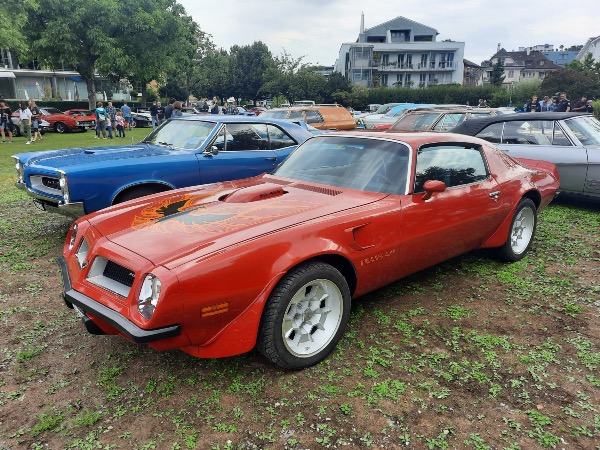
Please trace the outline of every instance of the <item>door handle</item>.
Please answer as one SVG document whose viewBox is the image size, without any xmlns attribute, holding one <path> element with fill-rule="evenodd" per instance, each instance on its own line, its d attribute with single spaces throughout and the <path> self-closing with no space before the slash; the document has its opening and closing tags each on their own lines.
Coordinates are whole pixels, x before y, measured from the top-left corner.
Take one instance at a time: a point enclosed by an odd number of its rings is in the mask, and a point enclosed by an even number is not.
<svg viewBox="0 0 600 450">
<path fill-rule="evenodd" d="M 277 157 L 266 157 L 265 159 L 268 161 L 276 161 L 277 159 Z"/>
<path fill-rule="evenodd" d="M 498 202 L 500 194 L 500 191 L 495 191 L 488 194 L 490 198 Z"/>
</svg>

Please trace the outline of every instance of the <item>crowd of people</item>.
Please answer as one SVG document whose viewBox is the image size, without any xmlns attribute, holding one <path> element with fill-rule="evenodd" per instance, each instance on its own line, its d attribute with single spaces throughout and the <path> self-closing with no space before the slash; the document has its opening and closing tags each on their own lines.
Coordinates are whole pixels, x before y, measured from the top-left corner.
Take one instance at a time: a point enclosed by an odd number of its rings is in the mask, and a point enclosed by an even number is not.
<svg viewBox="0 0 600 450">
<path fill-rule="evenodd" d="M 34 100 L 30 99 L 27 103 L 19 103 L 19 107 L 16 111 L 18 119 L 18 124 L 22 134 L 26 136 L 28 145 L 37 140 L 44 140 L 40 131 L 39 124 L 41 113 Z M 2 137 L 2 143 L 7 142 L 5 137 L 8 137 L 8 143 L 13 143 L 12 122 L 12 110 L 4 100 L 0 100 L 0 133 Z"/>
<path fill-rule="evenodd" d="M 546 111 L 551 112 L 582 112 L 593 113 L 594 109 L 592 105 L 592 100 L 588 100 L 586 96 L 582 96 L 580 100 L 573 105 L 571 105 L 571 101 L 567 98 L 566 92 L 560 92 L 558 95 L 551 98 L 548 96 L 544 96 L 540 102 L 537 95 L 532 96 L 532 99 L 524 105 L 523 112 L 542 112 Z"/>
</svg>

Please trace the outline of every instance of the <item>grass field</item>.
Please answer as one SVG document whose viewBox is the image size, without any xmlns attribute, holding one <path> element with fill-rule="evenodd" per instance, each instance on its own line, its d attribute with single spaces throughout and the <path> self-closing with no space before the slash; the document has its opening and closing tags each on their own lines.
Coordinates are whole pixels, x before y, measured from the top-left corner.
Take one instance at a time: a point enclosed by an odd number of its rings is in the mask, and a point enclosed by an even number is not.
<svg viewBox="0 0 600 450">
<path fill-rule="evenodd" d="M 473 252 L 411 276 L 354 302 L 348 331 L 331 357 L 321 364 L 301 372 L 283 372 L 255 352 L 233 358 L 200 360 L 178 351 L 158 352 L 117 337 L 87 335 L 75 313 L 62 303 L 59 271 L 55 261 L 70 223 L 68 219 L 36 210 L 24 194 L 13 187 L 16 175 L 10 154 L 41 149 L 107 144 L 90 133 L 47 134 L 43 142 L 25 146 L 23 142 L 0 145 L 0 427 L 0 450 L 31 449 L 398 449 L 600 449 L 600 207 L 583 202 L 557 201 L 541 214 L 532 253 L 518 263 L 506 264 L 491 260 L 485 252 Z M 136 141 L 149 132 L 148 128 L 134 131 Z"/>
</svg>

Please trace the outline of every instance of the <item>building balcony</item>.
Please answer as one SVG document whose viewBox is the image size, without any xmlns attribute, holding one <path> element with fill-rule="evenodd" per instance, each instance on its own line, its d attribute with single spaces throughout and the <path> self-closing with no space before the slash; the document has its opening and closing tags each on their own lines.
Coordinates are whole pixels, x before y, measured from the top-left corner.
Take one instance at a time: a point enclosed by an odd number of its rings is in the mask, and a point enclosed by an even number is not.
<svg viewBox="0 0 600 450">
<path fill-rule="evenodd" d="M 379 72 L 412 72 L 453 71 L 458 69 L 458 62 L 452 62 L 440 61 L 438 62 L 431 62 L 426 64 L 416 63 L 402 63 L 400 64 L 396 63 L 380 64 L 376 67 Z"/>
</svg>

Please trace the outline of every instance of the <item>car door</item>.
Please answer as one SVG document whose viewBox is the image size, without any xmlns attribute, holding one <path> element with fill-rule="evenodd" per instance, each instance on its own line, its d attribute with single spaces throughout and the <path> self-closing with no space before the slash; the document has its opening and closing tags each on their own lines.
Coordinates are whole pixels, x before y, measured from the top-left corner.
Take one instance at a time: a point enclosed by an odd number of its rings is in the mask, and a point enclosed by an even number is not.
<svg viewBox="0 0 600 450">
<path fill-rule="evenodd" d="M 423 146 L 417 152 L 415 175 L 412 194 L 407 196 L 402 208 L 402 231 L 403 243 L 402 252 L 403 270 L 409 273 L 453 257 L 479 247 L 499 226 L 510 211 L 509 199 L 503 199 L 498 184 L 490 174 L 482 148 L 474 144 L 459 144 L 454 142 Z M 446 183 L 446 191 L 435 193 L 428 199 L 422 186 L 429 180 L 438 180 Z"/>
<path fill-rule="evenodd" d="M 596 196 L 600 194 L 600 122 L 592 116 L 580 116 L 562 121 L 561 123 L 566 132 L 571 134 L 573 140 L 585 150 L 587 155 L 587 170 L 585 174 L 585 182 L 582 193 Z M 561 175 L 561 189 L 563 186 L 562 173 Z"/>
<path fill-rule="evenodd" d="M 537 120 L 524 120 L 506 121 L 500 129 L 496 123 L 481 131 L 477 136 L 493 142 L 503 151 L 516 158 L 525 158 L 549 161 L 555 163 L 559 171 L 561 190 L 577 193 L 583 193 L 585 184 L 588 163 L 587 150 L 582 146 L 576 144 L 572 138 L 556 120 L 545 121 Z M 501 128 L 502 134 L 500 139 L 487 139 L 491 132 L 497 135 Z"/>
<path fill-rule="evenodd" d="M 197 154 L 200 176 L 200 184 L 251 177 L 266 172 L 272 171 L 283 158 L 287 157 L 291 149 L 287 152 L 281 152 L 270 150 L 269 131 L 266 124 L 248 123 L 226 123 L 203 153 Z"/>
</svg>

